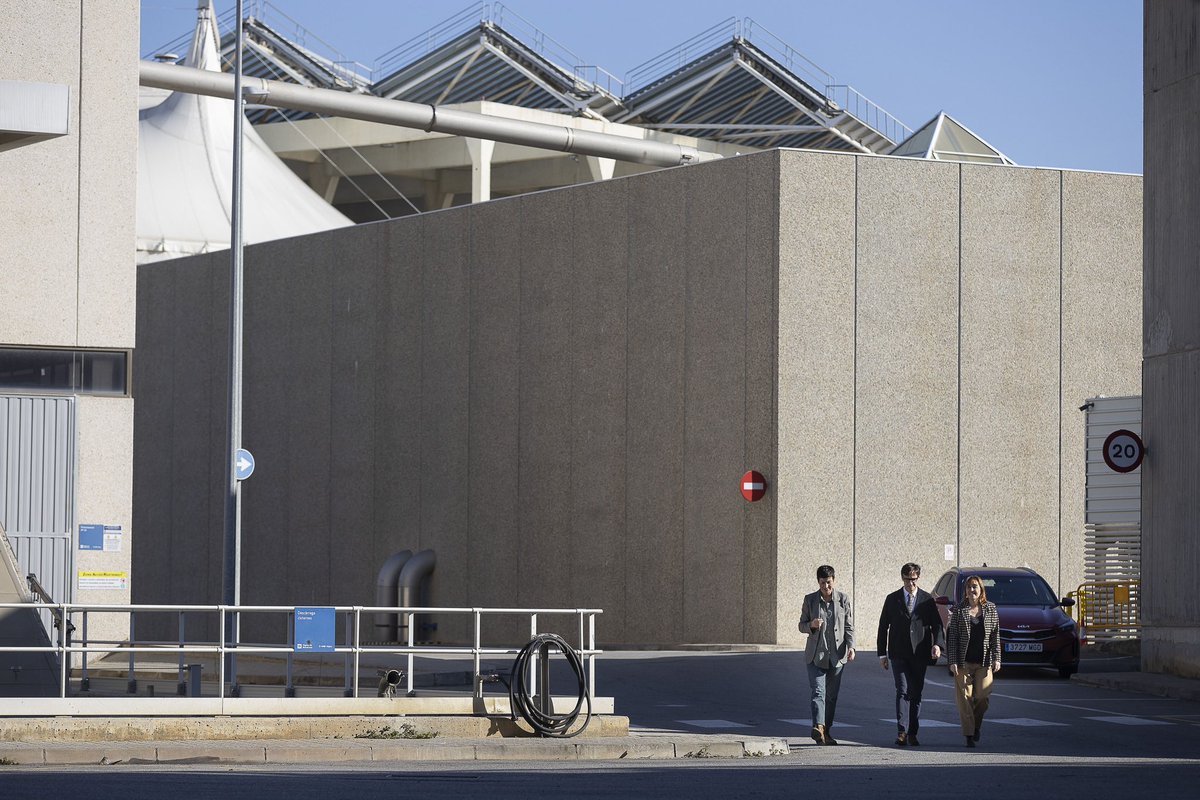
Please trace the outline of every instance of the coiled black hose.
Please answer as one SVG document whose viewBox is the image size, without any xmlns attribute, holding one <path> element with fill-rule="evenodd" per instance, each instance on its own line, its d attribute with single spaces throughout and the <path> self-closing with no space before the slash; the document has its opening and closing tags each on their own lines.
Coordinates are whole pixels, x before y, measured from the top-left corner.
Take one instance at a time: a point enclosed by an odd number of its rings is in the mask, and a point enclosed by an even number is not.
<svg viewBox="0 0 1200 800">
<path fill-rule="evenodd" d="M 552 633 L 538 634 L 517 654 L 512 667 L 512 681 L 509 688 L 510 704 L 513 719 L 522 717 L 538 735 L 546 737 L 569 738 L 580 734 L 586 729 L 592 714 L 591 699 L 587 691 L 583 664 L 579 655 L 562 637 Z M 564 714 L 541 711 L 529 690 L 529 667 L 532 655 L 545 645 L 556 647 L 566 658 L 576 676 L 578 689 L 578 698 L 573 710 Z M 576 721 L 585 703 L 587 707 L 587 715 L 582 726 L 576 730 L 568 732 Z M 542 687 L 544 692 L 549 687 Z"/>
</svg>

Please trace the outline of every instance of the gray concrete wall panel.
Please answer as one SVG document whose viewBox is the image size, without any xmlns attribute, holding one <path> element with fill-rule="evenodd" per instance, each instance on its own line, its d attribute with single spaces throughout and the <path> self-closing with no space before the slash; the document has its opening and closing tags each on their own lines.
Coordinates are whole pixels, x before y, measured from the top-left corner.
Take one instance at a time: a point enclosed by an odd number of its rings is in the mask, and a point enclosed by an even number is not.
<svg viewBox="0 0 1200 800">
<path fill-rule="evenodd" d="M 716 164 L 714 169 L 689 171 L 688 204 L 685 226 L 690 244 L 685 278 L 684 431 L 684 572 L 687 578 L 684 596 L 684 641 L 740 641 L 743 635 L 741 600 L 746 573 L 742 507 L 738 487 L 745 456 L 746 234 L 742 212 L 750 198 L 745 173 L 737 162 Z"/>
<path fill-rule="evenodd" d="M 575 273 L 569 336 L 572 352 L 570 416 L 572 562 L 569 594 L 579 606 L 604 607 L 604 627 L 622 631 L 627 627 L 625 542 L 627 425 L 626 399 L 629 261 L 627 220 L 632 212 L 628 197 L 628 182 L 606 182 L 557 198 L 569 201 L 578 232 L 572 241 L 574 253 L 567 271 Z"/>
<path fill-rule="evenodd" d="M 468 490 L 469 552 L 465 554 L 470 578 L 465 599 L 471 606 L 502 607 L 512 602 L 514 582 L 519 574 L 520 511 L 518 504 L 518 480 L 520 325 L 520 272 L 523 259 L 519 202 L 472 205 L 470 236 L 474 267 L 470 273 L 470 408 Z M 496 629 L 489 619 L 486 630 L 509 631 L 517 623 L 499 619 Z"/>
<path fill-rule="evenodd" d="M 780 164 L 778 151 L 774 158 L 748 159 L 743 168 L 746 174 L 746 201 L 741 207 L 745 231 L 745 336 L 743 357 L 745 364 L 743 465 L 771 476 L 772 482 L 778 474 L 777 437 L 778 397 L 778 294 L 780 211 Z M 777 495 L 774 491 L 753 504 L 741 501 L 745 576 L 742 601 L 743 639 L 749 641 L 771 641 L 775 640 L 778 588 Z M 737 504 L 737 494 L 729 493 Z M 735 469 L 735 479 L 741 474 Z"/>
<path fill-rule="evenodd" d="M 519 452 L 520 561 L 515 590 L 520 606 L 558 606 L 571 587 L 570 569 L 573 547 L 571 524 L 571 399 L 573 367 L 570 340 L 573 286 L 578 277 L 569 268 L 573 254 L 569 237 L 546 234 L 570 229 L 575 219 L 569 200 L 560 193 L 522 197 L 521 230 L 524 257 L 520 279 L 521 290 Z"/>
<path fill-rule="evenodd" d="M 1123 396 L 1141 393 L 1142 227 L 1142 178 L 1133 176 L 1062 172 L 1062 383 L 1060 403 L 1061 519 L 1062 541 L 1061 575 L 1056 588 L 1063 592 L 1074 591 L 1083 580 L 1084 541 L 1085 441 L 1085 415 L 1077 409 L 1087 398 L 1098 395 Z"/>
<path fill-rule="evenodd" d="M 1195 179 L 1200 162 L 1197 146 L 1200 117 L 1200 8 L 1194 3 L 1145 3 L 1145 237 L 1143 339 L 1143 433 L 1148 451 L 1142 467 L 1143 553 L 1142 668 L 1200 678 L 1200 603 L 1195 588 L 1200 559 L 1196 536 L 1200 507 L 1196 488 L 1200 474 L 1200 458 L 1196 447 L 1200 431 L 1200 306 L 1200 241 L 1195 220 L 1200 207 L 1200 190 Z"/>
<path fill-rule="evenodd" d="M 627 616 L 626 641 L 685 642 L 682 622 L 686 588 L 698 579 L 684 571 L 684 487 L 686 476 L 683 444 L 685 380 L 685 286 L 688 234 L 684 222 L 687 212 L 687 170 L 669 170 L 658 174 L 657 180 L 629 180 L 628 244 L 630 255 L 628 302 L 627 411 L 628 443 L 626 535 L 626 608 L 634 612 Z M 655 209 L 655 214 L 636 213 L 637 209 Z"/>
<path fill-rule="evenodd" d="M 899 566 L 911 560 L 922 564 L 933 575 L 943 556 L 943 544 L 957 540 L 958 397 L 959 167 L 897 159 L 862 158 L 858 165 L 856 452 L 856 480 L 854 597 L 862 620 L 873 620 L 886 593 L 899 587 Z"/>
<path fill-rule="evenodd" d="M 804 640 L 797 627 L 803 596 L 816 588 L 816 568 L 825 562 L 836 566 L 842 590 L 854 592 L 854 480 L 855 194 L 856 157 L 832 157 L 794 151 L 780 152 L 778 319 L 778 465 L 773 494 L 777 505 L 777 586 L 776 641 L 799 644 Z"/>
<path fill-rule="evenodd" d="M 992 167 L 963 165 L 961 202 L 960 483 L 960 545 L 957 559 L 962 565 L 1030 566 L 1056 584 L 1059 576 L 1059 382 L 1060 242 L 1059 173 L 1055 171 L 997 169 Z"/>
</svg>

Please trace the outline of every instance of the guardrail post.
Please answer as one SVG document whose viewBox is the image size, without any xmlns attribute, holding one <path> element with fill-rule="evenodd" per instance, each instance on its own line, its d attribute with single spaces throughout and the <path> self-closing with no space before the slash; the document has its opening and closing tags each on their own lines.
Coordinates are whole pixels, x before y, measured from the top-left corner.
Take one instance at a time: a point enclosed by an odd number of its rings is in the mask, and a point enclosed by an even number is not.
<svg viewBox="0 0 1200 800">
<path fill-rule="evenodd" d="M 69 678 L 69 661 L 70 655 L 69 650 L 70 642 L 66 603 L 59 605 L 60 621 L 60 634 L 59 638 L 60 650 L 60 698 L 66 698 Z"/>
<path fill-rule="evenodd" d="M 534 695 L 538 691 L 538 687 L 536 663 L 539 654 L 535 652 L 531 661 L 530 668 L 530 674 L 528 677 L 530 690 Z M 533 612 L 530 616 L 530 641 L 538 635 L 537 613 Z"/>
<path fill-rule="evenodd" d="M 185 618 L 186 612 L 180 610 L 178 619 L 179 643 L 180 651 L 178 661 L 178 673 L 177 696 L 185 696 L 187 693 L 187 683 L 185 679 L 185 653 L 183 649 L 185 645 Z"/>
<path fill-rule="evenodd" d="M 136 653 L 132 648 L 136 648 L 137 642 L 135 632 L 135 612 L 131 609 L 129 619 L 130 641 L 131 649 L 129 655 L 129 668 L 127 690 L 128 694 L 136 694 L 137 690 L 136 669 L 135 663 Z"/>
<path fill-rule="evenodd" d="M 85 608 L 82 613 L 82 645 L 85 649 L 82 651 L 81 664 L 82 672 L 81 676 L 80 689 L 81 692 L 86 692 L 90 690 L 90 678 L 88 672 L 88 654 L 86 649 L 88 645 L 88 612 Z"/>
<path fill-rule="evenodd" d="M 225 696 L 226 661 L 225 644 L 226 610 L 224 606 L 218 606 L 219 632 L 217 644 L 218 666 L 218 697 L 223 700 Z"/>
<path fill-rule="evenodd" d="M 288 612 L 286 616 L 287 624 L 287 632 L 286 639 L 293 652 L 289 652 L 286 656 L 286 680 L 284 692 L 284 696 L 288 698 L 292 698 L 296 696 L 293 681 L 293 654 L 295 647 L 294 632 L 295 634 L 294 616 L 295 612 L 293 610 Z"/>
<path fill-rule="evenodd" d="M 352 697 L 352 678 L 351 674 L 352 658 L 352 653 L 348 650 L 344 655 L 344 680 L 343 697 Z M 348 612 L 346 615 L 346 623 L 345 638 L 347 648 L 353 648 L 354 634 L 351 628 L 352 622 L 352 615 Z"/>
<path fill-rule="evenodd" d="M 353 658 L 352 682 L 352 692 L 351 696 L 357 698 L 359 690 L 361 642 L 361 607 L 355 606 L 353 610 L 354 618 L 354 628 L 355 632 Z"/>
<path fill-rule="evenodd" d="M 476 698 L 483 698 L 483 684 L 480 673 L 481 669 L 480 648 L 481 650 L 481 624 L 482 614 L 480 608 L 473 608 L 473 615 L 474 628 L 473 633 L 473 673 L 474 693 Z"/>
<path fill-rule="evenodd" d="M 411 697 L 415 695 L 414 682 L 414 655 L 413 651 L 414 643 L 414 632 L 415 612 L 410 611 L 406 611 L 407 645 L 408 649 L 407 658 L 407 690 L 406 694 Z"/>
</svg>

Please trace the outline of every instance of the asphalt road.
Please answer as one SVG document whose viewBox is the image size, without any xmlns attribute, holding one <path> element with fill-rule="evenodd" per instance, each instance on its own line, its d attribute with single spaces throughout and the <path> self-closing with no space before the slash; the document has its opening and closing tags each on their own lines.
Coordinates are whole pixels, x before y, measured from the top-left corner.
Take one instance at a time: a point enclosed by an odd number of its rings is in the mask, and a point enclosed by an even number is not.
<svg viewBox="0 0 1200 800">
<path fill-rule="evenodd" d="M 133 800 L 165 797 L 283 800 L 342 798 L 513 797 L 631 798 L 653 796 L 700 798 L 821 796 L 856 797 L 889 793 L 947 796 L 959 792 L 977 797 L 1195 798 L 1200 780 L 1200 704 L 1111 691 L 1062 680 L 1053 672 L 1002 670 L 979 749 L 963 748 L 945 670 L 930 670 L 921 749 L 894 747 L 891 679 L 870 653 L 851 665 L 846 672 L 836 731 L 842 747 L 818 747 L 808 739 L 807 689 L 798 652 L 742 653 L 608 653 L 598 668 L 598 691 L 617 696 L 618 712 L 630 715 L 634 729 L 647 737 L 663 731 L 727 732 L 788 737 L 794 746 L 790 755 L 756 760 L 692 759 L 646 762 L 531 762 L 326 765 L 307 767 L 218 767 L 198 765 L 38 768 L 0 767 L 0 797 L 79 796 Z M 1085 672 L 1133 668 L 1133 659 L 1084 662 Z"/>
</svg>

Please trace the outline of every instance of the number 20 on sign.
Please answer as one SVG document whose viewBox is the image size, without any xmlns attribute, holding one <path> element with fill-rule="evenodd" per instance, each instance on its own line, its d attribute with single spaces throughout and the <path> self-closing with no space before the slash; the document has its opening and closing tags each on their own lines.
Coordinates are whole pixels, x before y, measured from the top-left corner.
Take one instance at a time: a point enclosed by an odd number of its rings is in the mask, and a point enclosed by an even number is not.
<svg viewBox="0 0 1200 800">
<path fill-rule="evenodd" d="M 1109 468 L 1117 472 L 1126 473 L 1136 470 L 1140 465 L 1144 456 L 1144 446 L 1142 441 L 1136 433 L 1125 429 L 1118 429 L 1109 434 L 1103 445 L 1103 457 L 1106 464 Z"/>
</svg>

